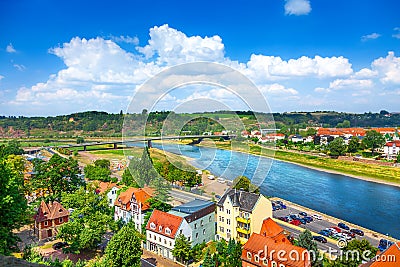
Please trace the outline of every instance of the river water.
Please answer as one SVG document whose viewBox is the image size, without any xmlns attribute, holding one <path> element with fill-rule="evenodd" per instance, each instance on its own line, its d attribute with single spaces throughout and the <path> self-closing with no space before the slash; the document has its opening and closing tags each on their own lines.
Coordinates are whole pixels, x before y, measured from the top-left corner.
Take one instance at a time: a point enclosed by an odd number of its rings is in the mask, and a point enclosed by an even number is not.
<svg viewBox="0 0 400 267">
<path fill-rule="evenodd" d="M 240 175 L 244 175 L 252 179 L 253 183 L 260 185 L 260 192 L 267 196 L 276 196 L 321 212 L 376 231 L 400 239 L 400 188 L 353 178 L 345 175 L 333 174 L 304 167 L 294 164 L 233 151 L 212 148 L 172 144 L 163 145 L 153 142 L 154 147 L 183 156 L 193 158 L 192 164 L 197 168 L 206 169 L 218 176 L 231 180 Z"/>
</svg>

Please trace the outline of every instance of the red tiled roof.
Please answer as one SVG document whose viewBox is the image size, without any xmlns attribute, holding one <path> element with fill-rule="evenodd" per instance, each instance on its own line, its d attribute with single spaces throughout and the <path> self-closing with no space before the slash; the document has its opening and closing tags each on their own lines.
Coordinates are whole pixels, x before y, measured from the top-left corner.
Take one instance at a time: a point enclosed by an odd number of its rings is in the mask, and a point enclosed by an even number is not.
<svg viewBox="0 0 400 267">
<path fill-rule="evenodd" d="M 147 203 L 147 200 L 152 197 L 153 193 L 153 189 L 146 187 L 148 188 L 130 188 L 126 191 L 125 192 L 121 192 L 114 204 L 116 206 L 121 207 L 126 204 L 126 210 L 129 211 L 131 210 L 131 205 L 130 201 L 133 197 L 134 196 L 137 202 L 141 204 L 142 210 L 143 211 L 149 209 L 150 207 L 149 203 Z"/>
<path fill-rule="evenodd" d="M 273 238 L 283 233 L 284 231 L 285 230 L 274 221 L 270 218 L 268 218 L 263 221 L 262 226 L 260 232 L 260 234 L 264 236 Z"/>
<path fill-rule="evenodd" d="M 49 202 L 48 204 L 43 201 L 42 201 L 38 210 L 38 211 L 34 217 L 34 219 L 38 222 L 60 218 L 69 215 L 69 213 L 59 202 L 55 201 L 53 203 Z"/>
<path fill-rule="evenodd" d="M 267 134 L 267 136 L 276 137 L 274 136 L 279 137 L 277 136 L 281 137 L 285 137 L 285 134 L 281 133 L 269 133 L 271 134 Z"/>
<path fill-rule="evenodd" d="M 370 262 L 360 265 L 360 267 L 399 267 L 400 265 L 400 242 L 397 242 L 399 243 L 393 245 L 387 249 L 387 250 L 380 254 L 372 260 Z"/>
<path fill-rule="evenodd" d="M 106 182 L 100 182 L 98 185 L 98 190 L 97 188 L 96 193 L 102 194 L 106 192 L 110 189 L 114 187 L 115 186 L 117 186 L 118 187 L 116 183 Z"/>
<path fill-rule="evenodd" d="M 390 147 L 392 147 L 395 143 L 396 147 L 400 147 L 400 140 L 394 140 L 396 141 L 391 141 L 386 143 L 385 146 Z"/>
<path fill-rule="evenodd" d="M 390 132 L 394 133 L 396 132 L 396 128 L 371 128 L 371 130 L 374 130 L 380 133 L 392 133 Z"/>
<path fill-rule="evenodd" d="M 256 266 L 263 266 L 263 259 L 267 259 L 269 263 L 272 260 L 278 263 L 278 265 L 281 263 L 288 267 L 310 267 L 311 263 L 308 259 L 308 253 L 306 249 L 292 245 L 286 238 L 280 241 L 255 233 L 254 232 L 244 246 L 242 252 L 241 258 L 243 262 L 250 262 Z M 286 255 L 280 255 L 279 259 L 276 252 L 281 250 L 286 252 Z M 260 256 L 260 261 L 256 263 L 254 255 Z M 248 258 L 248 253 L 251 254 L 251 259 Z M 276 253 L 271 253 L 273 249 Z M 284 262 L 283 258 L 287 258 Z"/>
<path fill-rule="evenodd" d="M 362 128 L 319 128 L 317 132 L 317 135 L 336 135 L 340 136 L 345 134 L 349 134 L 357 136 L 364 136 L 366 132 L 366 130 Z"/>
<path fill-rule="evenodd" d="M 146 226 L 146 230 L 152 231 L 171 238 L 174 238 L 182 222 L 183 218 L 178 216 L 161 211 L 157 210 L 154 210 Z M 169 235 L 165 232 L 166 228 L 167 228 L 171 231 Z M 154 223 L 155 227 L 155 229 L 151 228 L 151 223 Z"/>
</svg>

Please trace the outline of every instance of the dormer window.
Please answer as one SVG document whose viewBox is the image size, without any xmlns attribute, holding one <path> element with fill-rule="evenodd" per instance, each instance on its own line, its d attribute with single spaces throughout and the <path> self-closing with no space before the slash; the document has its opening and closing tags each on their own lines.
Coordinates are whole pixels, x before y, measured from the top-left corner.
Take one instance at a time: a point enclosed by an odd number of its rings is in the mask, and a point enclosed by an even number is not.
<svg viewBox="0 0 400 267">
<path fill-rule="evenodd" d="M 160 224 L 159 229 L 160 233 L 162 230 L 162 226 Z"/>
<path fill-rule="evenodd" d="M 59 212 L 62 212 L 62 209 L 59 209 Z"/>
<path fill-rule="evenodd" d="M 44 226 L 48 226 L 48 221 L 44 221 Z"/>
<path fill-rule="evenodd" d="M 258 263 L 259 261 L 259 256 L 257 255 L 254 256 L 254 261 Z"/>
<path fill-rule="evenodd" d="M 150 228 L 154 230 L 156 229 L 156 225 L 152 222 L 151 224 L 150 222 Z"/>
<path fill-rule="evenodd" d="M 167 227 L 166 229 L 165 227 L 165 233 L 169 235 L 171 234 L 171 230 Z"/>
<path fill-rule="evenodd" d="M 247 257 L 250 261 L 252 257 L 252 256 L 251 252 L 247 252 Z"/>
</svg>

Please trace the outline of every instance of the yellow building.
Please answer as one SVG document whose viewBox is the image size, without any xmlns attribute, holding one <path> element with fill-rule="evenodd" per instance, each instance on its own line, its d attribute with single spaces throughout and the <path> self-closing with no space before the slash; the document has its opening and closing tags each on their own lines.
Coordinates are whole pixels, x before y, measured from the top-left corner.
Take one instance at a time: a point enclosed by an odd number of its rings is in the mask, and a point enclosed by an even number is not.
<svg viewBox="0 0 400 267">
<path fill-rule="evenodd" d="M 262 223 L 265 218 L 272 217 L 272 204 L 267 198 L 262 195 L 248 192 L 241 190 L 231 189 L 223 195 L 217 204 L 217 240 L 223 239 L 228 240 L 232 238 L 237 240 L 244 244 L 250 237 L 253 232 L 259 233 L 261 229 Z"/>
</svg>

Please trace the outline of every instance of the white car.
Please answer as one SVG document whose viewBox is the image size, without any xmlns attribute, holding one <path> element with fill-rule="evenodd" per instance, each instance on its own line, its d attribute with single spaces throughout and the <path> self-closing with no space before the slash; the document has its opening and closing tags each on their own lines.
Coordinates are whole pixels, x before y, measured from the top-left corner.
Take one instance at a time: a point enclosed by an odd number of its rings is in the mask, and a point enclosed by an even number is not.
<svg viewBox="0 0 400 267">
<path fill-rule="evenodd" d="M 322 220 L 322 216 L 317 214 L 313 214 L 312 217 L 317 220 Z"/>
</svg>

